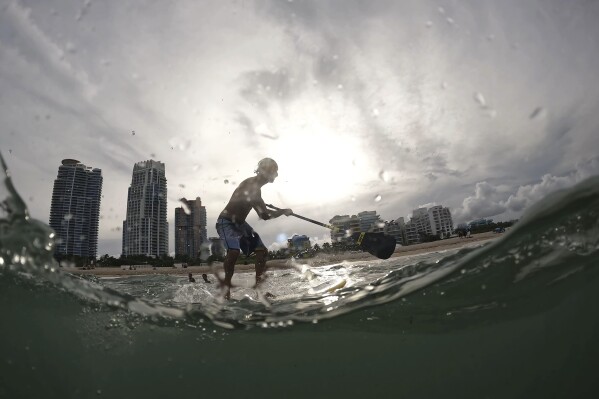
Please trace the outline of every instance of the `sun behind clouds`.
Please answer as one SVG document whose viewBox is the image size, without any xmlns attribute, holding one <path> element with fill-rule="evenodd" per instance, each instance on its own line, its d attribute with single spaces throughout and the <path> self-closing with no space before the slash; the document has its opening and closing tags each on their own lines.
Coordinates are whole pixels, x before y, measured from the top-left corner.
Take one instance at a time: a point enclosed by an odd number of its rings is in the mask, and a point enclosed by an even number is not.
<svg viewBox="0 0 599 399">
<path fill-rule="evenodd" d="M 356 194 L 357 184 L 367 179 L 371 173 L 366 150 L 360 139 L 349 134 L 343 134 L 332 131 L 331 128 L 318 121 L 313 121 L 303 126 L 289 126 L 279 139 L 273 142 L 272 153 L 279 165 L 279 176 L 277 182 L 277 190 L 282 197 L 291 204 L 308 203 L 312 205 L 337 201 L 346 201 Z"/>
</svg>

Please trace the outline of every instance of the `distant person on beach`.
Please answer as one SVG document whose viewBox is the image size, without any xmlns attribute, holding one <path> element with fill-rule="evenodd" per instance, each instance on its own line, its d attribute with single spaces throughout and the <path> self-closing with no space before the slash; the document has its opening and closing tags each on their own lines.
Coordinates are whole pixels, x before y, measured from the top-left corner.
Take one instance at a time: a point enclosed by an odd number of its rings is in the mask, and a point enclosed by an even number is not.
<svg viewBox="0 0 599 399">
<path fill-rule="evenodd" d="M 207 274 L 203 273 L 202 276 L 203 280 L 207 283 L 211 283 L 212 282 L 208 280 Z"/>
<path fill-rule="evenodd" d="M 241 251 L 248 257 L 252 252 L 256 254 L 255 270 L 256 274 L 256 287 L 262 282 L 262 276 L 266 269 L 266 258 L 267 250 L 260 237 L 246 221 L 246 217 L 253 208 L 261 219 L 266 220 L 273 219 L 283 215 L 288 216 L 293 213 L 291 209 L 268 210 L 261 196 L 261 187 L 268 183 L 273 183 L 278 175 L 278 165 L 273 159 L 265 158 L 259 162 L 255 171 L 256 175 L 243 180 L 234 191 L 228 203 L 218 217 L 216 225 L 217 232 L 224 243 L 227 252 L 224 262 L 225 277 L 223 281 L 217 276 L 224 289 L 224 298 L 230 299 L 231 280 L 238 257 Z"/>
<path fill-rule="evenodd" d="M 194 283 L 196 282 L 192 275 L 192 273 L 190 273 L 188 274 L 189 282 L 193 282 Z"/>
</svg>

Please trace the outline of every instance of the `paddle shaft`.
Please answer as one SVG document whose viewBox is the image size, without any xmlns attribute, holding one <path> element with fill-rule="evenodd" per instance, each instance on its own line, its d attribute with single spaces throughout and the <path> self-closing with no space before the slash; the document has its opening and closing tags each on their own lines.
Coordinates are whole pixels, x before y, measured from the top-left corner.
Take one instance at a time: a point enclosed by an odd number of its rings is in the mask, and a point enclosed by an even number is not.
<svg viewBox="0 0 599 399">
<path fill-rule="evenodd" d="M 336 230 L 337 228 L 333 226 L 305 217 L 294 213 L 290 215 L 306 221 L 332 230 Z M 281 210 L 281 208 L 279 208 L 270 204 L 266 204 L 266 206 L 275 210 Z"/>
</svg>

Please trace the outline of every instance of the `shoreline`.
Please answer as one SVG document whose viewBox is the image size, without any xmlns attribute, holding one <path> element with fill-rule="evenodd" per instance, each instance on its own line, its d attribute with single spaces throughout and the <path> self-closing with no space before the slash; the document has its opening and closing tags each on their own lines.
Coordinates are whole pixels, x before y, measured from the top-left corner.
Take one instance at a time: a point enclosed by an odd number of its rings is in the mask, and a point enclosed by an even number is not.
<svg viewBox="0 0 599 399">
<path fill-rule="evenodd" d="M 123 270 L 119 267 L 103 267 L 87 270 L 76 268 L 60 268 L 64 272 L 80 275 L 94 275 L 98 277 L 110 277 L 163 274 L 187 276 L 190 272 L 194 275 L 212 274 L 214 270 L 222 271 L 222 262 L 214 262 L 213 266 L 190 266 L 183 268 L 159 267 L 155 269 L 150 268 L 134 270 Z M 469 238 L 452 238 L 431 242 L 398 247 L 390 258 L 414 255 L 438 251 L 458 249 L 469 244 L 497 239 L 506 233 L 499 234 L 491 232 L 487 232 L 473 235 Z M 338 263 L 344 261 L 360 261 L 378 258 L 366 252 L 353 252 L 340 254 L 320 254 L 312 258 L 301 259 L 302 263 L 312 267 Z M 271 270 L 276 269 L 290 269 L 294 268 L 290 259 L 282 260 L 276 259 L 267 261 L 267 268 Z M 235 267 L 235 272 L 254 272 L 254 264 L 245 264 L 238 262 Z"/>
</svg>

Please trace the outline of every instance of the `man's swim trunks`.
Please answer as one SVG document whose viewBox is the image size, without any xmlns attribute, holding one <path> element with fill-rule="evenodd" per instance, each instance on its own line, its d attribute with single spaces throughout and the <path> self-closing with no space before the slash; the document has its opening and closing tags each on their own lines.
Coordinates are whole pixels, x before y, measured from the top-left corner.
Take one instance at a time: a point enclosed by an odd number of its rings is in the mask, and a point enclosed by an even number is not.
<svg viewBox="0 0 599 399">
<path fill-rule="evenodd" d="M 260 237 L 246 221 L 240 224 L 233 223 L 232 221 L 225 218 L 218 218 L 216 225 L 216 229 L 226 248 L 239 250 L 248 256 L 257 249 L 267 250 Z"/>
</svg>

